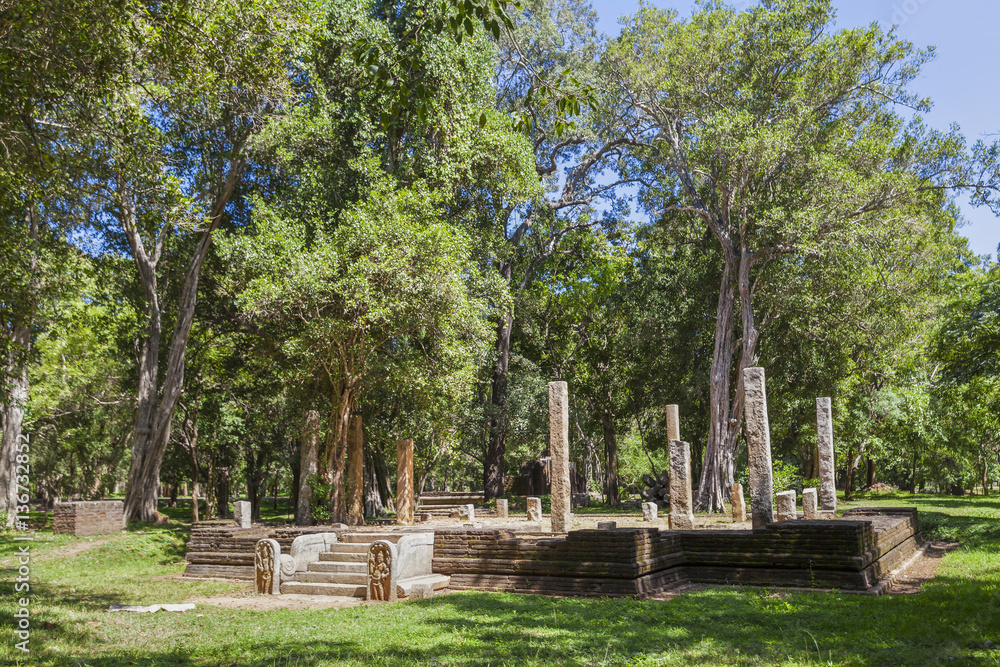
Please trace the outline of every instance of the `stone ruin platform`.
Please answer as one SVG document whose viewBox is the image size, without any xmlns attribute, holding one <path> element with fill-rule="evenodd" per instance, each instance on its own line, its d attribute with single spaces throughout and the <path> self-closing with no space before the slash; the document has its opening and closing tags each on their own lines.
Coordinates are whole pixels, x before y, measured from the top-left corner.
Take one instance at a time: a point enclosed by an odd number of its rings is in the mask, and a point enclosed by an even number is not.
<svg viewBox="0 0 1000 667">
<path fill-rule="evenodd" d="M 829 589 L 881 595 L 891 584 L 891 573 L 906 564 L 919 550 L 917 513 L 915 508 L 867 508 L 851 510 L 842 519 L 777 522 L 758 530 L 662 530 L 654 528 L 629 528 L 570 531 L 565 537 L 548 534 L 517 536 L 507 530 L 440 530 L 436 533 L 433 572 L 450 575 L 452 590 L 491 590 L 573 596 L 648 596 L 690 583 Z"/>
<path fill-rule="evenodd" d="M 566 534 L 542 533 L 538 525 L 524 522 L 486 527 L 426 525 L 395 529 L 398 533 L 434 531 L 432 573 L 450 576 L 449 590 L 477 590 L 573 596 L 649 596 L 689 584 L 742 585 L 833 590 L 881 595 L 891 586 L 893 573 L 911 560 L 920 548 L 916 508 L 858 508 L 837 519 L 775 522 L 760 530 L 718 529 L 666 530 L 653 527 L 575 530 Z M 231 522 L 197 524 L 191 530 L 185 577 L 224 577 L 251 581 L 254 576 L 254 549 L 258 539 L 275 539 L 285 552 L 298 535 L 335 531 L 344 542 L 364 541 L 364 534 L 386 529 L 340 526 L 235 528 Z"/>
</svg>

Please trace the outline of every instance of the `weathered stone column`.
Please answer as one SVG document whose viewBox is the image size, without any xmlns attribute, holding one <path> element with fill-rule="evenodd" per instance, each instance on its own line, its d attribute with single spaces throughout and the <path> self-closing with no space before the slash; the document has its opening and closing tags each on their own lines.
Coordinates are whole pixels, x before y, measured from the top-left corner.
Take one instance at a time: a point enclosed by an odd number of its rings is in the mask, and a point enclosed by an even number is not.
<svg viewBox="0 0 1000 667">
<path fill-rule="evenodd" d="M 526 497 L 527 511 L 527 521 L 540 522 L 542 517 L 541 500 L 539 497 Z"/>
<path fill-rule="evenodd" d="M 245 529 L 251 527 L 251 503 L 248 501 L 234 501 L 234 520 L 237 526 Z"/>
<path fill-rule="evenodd" d="M 835 470 L 835 456 L 833 438 L 833 431 L 831 401 L 829 397 L 816 398 L 820 485 L 820 506 L 823 511 L 835 512 L 837 505 Z"/>
<path fill-rule="evenodd" d="M 731 502 L 733 523 L 741 523 L 746 521 L 746 514 L 745 503 L 742 484 L 738 483 L 734 483 L 731 488 Z"/>
<path fill-rule="evenodd" d="M 669 445 L 670 483 L 670 497 L 669 528 L 676 530 L 694 530 L 693 504 L 692 499 L 690 462 L 690 444 L 679 440 L 670 440 Z"/>
<path fill-rule="evenodd" d="M 680 440 L 679 421 L 679 409 L 677 405 L 666 405 L 666 424 L 668 441 L 673 440 Z"/>
<path fill-rule="evenodd" d="M 792 490 L 776 493 L 777 505 L 777 521 L 788 521 L 797 519 L 796 504 L 796 492 Z"/>
<path fill-rule="evenodd" d="M 320 436 L 320 415 L 318 411 L 308 409 L 305 413 L 300 445 L 300 465 L 299 488 L 295 518 L 297 526 L 308 526 L 313 524 L 311 513 L 312 489 L 308 481 L 317 474 L 318 453 Z"/>
<path fill-rule="evenodd" d="M 803 490 L 803 511 L 805 520 L 816 520 L 820 518 L 817 505 L 817 490 L 814 488 L 807 488 Z"/>
<path fill-rule="evenodd" d="M 346 482 L 346 494 L 349 525 L 364 525 L 363 484 L 363 467 L 364 463 L 363 442 L 363 427 L 361 415 L 356 415 L 351 418 L 347 441 L 346 464 L 347 469 Z"/>
<path fill-rule="evenodd" d="M 397 488 L 396 501 L 397 523 L 401 525 L 409 525 L 413 523 L 415 503 L 414 496 L 413 447 L 413 439 L 404 439 L 397 441 Z"/>
<path fill-rule="evenodd" d="M 568 391 L 567 382 L 557 381 L 548 383 L 549 399 L 551 477 L 551 531 L 560 533 L 569 531 L 571 519 L 571 487 L 569 459 L 569 436 Z"/>
<path fill-rule="evenodd" d="M 504 498 L 499 498 L 495 500 L 496 506 L 496 512 L 499 519 L 508 519 L 508 500 Z"/>
<path fill-rule="evenodd" d="M 773 473 L 770 449 L 770 441 L 766 397 L 764 368 L 752 367 L 743 370 L 746 429 L 748 445 L 750 497 L 752 524 L 753 529 L 762 528 L 774 521 L 773 486 Z"/>
</svg>

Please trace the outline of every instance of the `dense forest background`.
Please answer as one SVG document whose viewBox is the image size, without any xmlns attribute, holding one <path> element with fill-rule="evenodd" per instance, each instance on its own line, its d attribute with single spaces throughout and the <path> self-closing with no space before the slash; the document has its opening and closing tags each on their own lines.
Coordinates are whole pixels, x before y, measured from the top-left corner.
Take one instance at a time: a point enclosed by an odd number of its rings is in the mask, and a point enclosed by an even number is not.
<svg viewBox="0 0 1000 667">
<path fill-rule="evenodd" d="M 34 0 L 4 7 L 0 24 L 0 330 L 3 442 L 0 462 L 0 511 L 18 504 L 18 483 L 46 500 L 125 493 L 128 518 L 154 520 L 158 495 L 186 489 L 201 498 L 200 519 L 224 516 L 233 495 L 249 496 L 256 517 L 264 496 L 297 493 L 302 439 L 319 439 L 316 518 L 343 518 L 344 451 L 351 417 L 363 417 L 368 513 L 391 512 L 396 439 L 415 439 L 417 490 L 485 490 L 487 498 L 504 495 L 522 463 L 546 455 L 547 381 L 570 383 L 573 461 L 594 490 L 615 506 L 666 466 L 664 405 L 680 405 L 682 438 L 691 442 L 698 508 L 718 512 L 732 480 L 745 480 L 741 368 L 765 367 L 777 492 L 818 478 L 814 398 L 833 399 L 838 482 L 847 494 L 882 482 L 906 490 L 989 492 L 1000 483 L 1000 267 L 968 251 L 954 197 L 964 194 L 997 213 L 998 146 L 927 127 L 912 82 L 932 54 L 877 25 L 835 31 L 829 1 L 767 0 L 743 10 L 707 0 L 690 16 L 644 6 L 614 39 L 595 33 L 596 16 L 585 0 L 314 0 L 199 0 L 181 3 L 132 0 Z"/>
</svg>

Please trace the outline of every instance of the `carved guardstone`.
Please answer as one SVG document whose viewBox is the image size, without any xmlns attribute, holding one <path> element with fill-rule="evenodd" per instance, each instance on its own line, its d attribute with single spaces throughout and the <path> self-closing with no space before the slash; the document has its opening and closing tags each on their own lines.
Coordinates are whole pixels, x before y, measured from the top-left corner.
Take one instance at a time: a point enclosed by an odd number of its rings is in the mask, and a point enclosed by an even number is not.
<svg viewBox="0 0 1000 667">
<path fill-rule="evenodd" d="M 832 512 L 836 511 L 837 504 L 835 470 L 835 454 L 834 449 L 831 399 L 827 397 L 816 398 L 820 485 L 819 494 L 820 507 L 823 511 Z"/>
<path fill-rule="evenodd" d="M 398 598 L 397 587 L 397 552 L 396 547 L 393 543 L 383 540 L 377 540 L 371 543 L 368 554 L 368 582 L 366 598 L 370 601 L 396 602 Z"/>
<path fill-rule="evenodd" d="M 750 501 L 753 529 L 763 528 L 774 521 L 773 474 L 770 447 L 769 425 L 767 411 L 764 368 L 752 367 L 743 369 L 743 385 L 745 400 L 745 418 L 749 465 Z"/>
<path fill-rule="evenodd" d="M 527 521 L 532 522 L 540 522 L 542 517 L 541 504 L 541 499 L 537 497 L 529 497 L 526 499 L 527 503 Z"/>
<path fill-rule="evenodd" d="M 549 447 L 551 459 L 551 531 L 557 533 L 568 532 L 571 522 L 571 507 L 572 509 L 569 451 L 569 434 L 568 387 L 565 381 L 548 382 L 550 434 Z"/>
<path fill-rule="evenodd" d="M 255 590 L 257 594 L 272 595 L 280 595 L 280 572 L 281 550 L 278 542 L 272 539 L 263 539 L 258 541 L 256 545 L 254 562 L 255 566 Z"/>
<path fill-rule="evenodd" d="M 746 510 L 742 484 L 738 483 L 734 483 L 731 488 L 731 495 L 732 517 L 734 523 L 741 523 L 746 521 Z"/>
</svg>

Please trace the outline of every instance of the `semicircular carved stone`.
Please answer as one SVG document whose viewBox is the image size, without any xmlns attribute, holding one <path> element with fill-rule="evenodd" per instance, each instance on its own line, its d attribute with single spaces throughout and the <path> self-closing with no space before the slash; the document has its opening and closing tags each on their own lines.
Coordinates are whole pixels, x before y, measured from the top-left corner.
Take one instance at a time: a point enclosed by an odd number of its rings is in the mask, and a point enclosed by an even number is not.
<svg viewBox="0 0 1000 667">
<path fill-rule="evenodd" d="M 398 598 L 396 586 L 397 562 L 395 545 L 385 540 L 378 540 L 371 543 L 368 555 L 368 574 L 367 599 L 371 601 L 380 601 L 395 602 Z"/>
<path fill-rule="evenodd" d="M 281 551 L 280 546 L 274 539 L 262 539 L 257 542 L 254 561 L 255 567 L 255 590 L 258 594 L 273 595 L 280 595 L 280 581 Z"/>
</svg>

